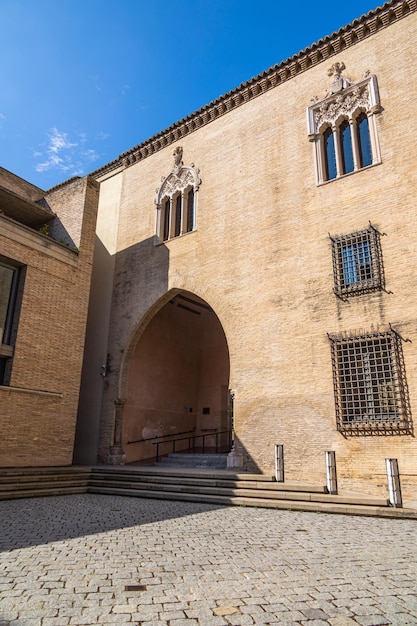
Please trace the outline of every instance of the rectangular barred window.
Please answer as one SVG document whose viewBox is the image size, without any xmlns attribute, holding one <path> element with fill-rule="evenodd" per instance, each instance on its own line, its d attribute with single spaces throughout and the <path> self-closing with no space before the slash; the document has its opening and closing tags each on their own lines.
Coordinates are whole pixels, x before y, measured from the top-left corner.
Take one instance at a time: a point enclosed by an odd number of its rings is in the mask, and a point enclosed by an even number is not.
<svg viewBox="0 0 417 626">
<path fill-rule="evenodd" d="M 337 429 L 345 435 L 389 435 L 412 434 L 412 426 L 401 339 L 395 331 L 375 332 L 354 337 L 329 336 L 331 345 L 336 412 Z"/>
<path fill-rule="evenodd" d="M 380 242 L 380 234 L 371 226 L 367 229 L 347 235 L 338 237 L 331 237 L 334 278 L 334 292 L 342 298 L 352 295 L 378 290 L 386 288 L 382 262 L 382 254 Z"/>
</svg>

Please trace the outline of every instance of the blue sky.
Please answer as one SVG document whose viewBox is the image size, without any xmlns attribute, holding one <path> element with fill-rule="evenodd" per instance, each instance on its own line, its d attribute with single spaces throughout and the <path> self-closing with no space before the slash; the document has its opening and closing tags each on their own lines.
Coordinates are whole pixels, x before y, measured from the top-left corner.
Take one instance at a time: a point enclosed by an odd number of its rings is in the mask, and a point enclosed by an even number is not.
<svg viewBox="0 0 417 626">
<path fill-rule="evenodd" d="M 120 154 L 269 67 L 287 58 L 378 6 L 376 0 L 350 0 L 346 3 L 323 0 L 290 2 L 282 0 L 0 0 L 0 48 L 1 68 L 0 115 L 0 165 L 46 190 L 74 175 L 84 175 L 114 159 Z"/>
</svg>

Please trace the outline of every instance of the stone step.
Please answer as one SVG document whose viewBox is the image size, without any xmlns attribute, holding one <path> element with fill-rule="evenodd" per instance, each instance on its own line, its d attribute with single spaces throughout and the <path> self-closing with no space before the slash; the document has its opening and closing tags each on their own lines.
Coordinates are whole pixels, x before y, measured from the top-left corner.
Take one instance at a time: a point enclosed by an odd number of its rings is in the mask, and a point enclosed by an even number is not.
<svg viewBox="0 0 417 626">
<path fill-rule="evenodd" d="M 158 467 L 162 466 L 167 467 L 206 468 L 219 469 L 226 469 L 227 465 L 227 454 L 209 454 L 195 453 L 197 454 L 189 453 L 170 453 L 170 454 L 161 458 L 155 465 Z"/>
<path fill-rule="evenodd" d="M 160 499 L 206 503 L 231 506 L 243 506 L 298 511 L 307 511 L 311 512 L 383 517 L 417 519 L 417 512 L 404 509 L 395 509 L 385 506 L 360 505 L 345 503 L 300 501 L 296 500 L 292 501 L 288 500 L 238 497 L 234 497 L 222 495 L 213 495 L 198 493 L 186 493 L 177 491 L 147 490 L 123 488 L 99 487 L 90 486 L 89 493 Z"/>
<path fill-rule="evenodd" d="M 340 504 L 354 504 L 366 506 L 387 506 L 387 500 L 376 497 L 364 497 L 341 495 L 333 495 L 322 492 L 312 492 L 297 490 L 286 490 L 282 487 L 273 489 L 273 485 L 265 484 L 265 489 L 261 487 L 251 488 L 240 486 L 240 482 L 225 481 L 189 481 L 185 479 L 168 482 L 161 477 L 159 481 L 155 479 L 147 480 L 144 476 L 134 482 L 130 479 L 95 477 L 93 476 L 90 481 L 89 488 L 114 488 L 162 492 L 190 494 L 215 495 L 230 497 L 243 497 L 247 499 L 290 500 L 318 502 L 332 502 Z"/>
<path fill-rule="evenodd" d="M 29 468 L 0 470 L 0 499 L 6 499 L 81 493 L 97 493 L 126 496 L 213 503 L 220 505 L 250 506 L 293 510 L 417 519 L 417 510 L 389 508 L 384 498 L 365 497 L 360 494 L 330 495 L 323 486 L 291 482 L 277 483 L 271 475 L 237 473 L 233 471 L 209 469 L 132 466 L 96 466 L 80 468 Z"/>
</svg>

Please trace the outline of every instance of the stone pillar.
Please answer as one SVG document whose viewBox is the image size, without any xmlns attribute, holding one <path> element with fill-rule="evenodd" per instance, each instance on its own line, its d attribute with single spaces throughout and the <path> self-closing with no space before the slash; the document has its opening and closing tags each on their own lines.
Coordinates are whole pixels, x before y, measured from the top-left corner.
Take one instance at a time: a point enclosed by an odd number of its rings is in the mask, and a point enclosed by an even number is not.
<svg viewBox="0 0 417 626">
<path fill-rule="evenodd" d="M 115 415 L 114 438 L 114 442 L 112 446 L 110 446 L 110 451 L 109 460 L 110 464 L 118 464 L 123 465 L 125 462 L 126 456 L 123 450 L 121 443 L 122 422 L 123 414 L 123 409 L 125 402 L 125 400 L 116 399 L 115 404 Z"/>
</svg>

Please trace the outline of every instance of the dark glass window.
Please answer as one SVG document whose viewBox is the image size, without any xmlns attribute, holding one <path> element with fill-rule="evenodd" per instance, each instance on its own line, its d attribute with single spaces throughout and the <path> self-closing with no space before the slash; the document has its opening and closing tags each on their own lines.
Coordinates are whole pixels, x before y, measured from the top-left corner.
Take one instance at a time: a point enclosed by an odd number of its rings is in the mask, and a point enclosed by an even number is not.
<svg viewBox="0 0 417 626">
<path fill-rule="evenodd" d="M 357 120 L 357 130 L 359 151 L 360 163 L 360 167 L 365 167 L 372 164 L 372 154 L 370 138 L 369 127 L 369 122 L 367 117 L 365 113 L 361 113 Z"/>
<path fill-rule="evenodd" d="M 372 226 L 365 230 L 339 237 L 331 237 L 334 275 L 334 290 L 337 295 L 344 297 L 385 288 L 385 283 L 382 260 L 382 254 L 380 242 L 380 234 Z"/>
<path fill-rule="evenodd" d="M 344 174 L 348 173 L 353 172 L 354 168 L 353 154 L 352 147 L 352 141 L 350 123 L 346 120 L 342 122 L 339 128 L 341 148 L 342 162 L 342 169 Z"/>
<path fill-rule="evenodd" d="M 0 339 L 2 344 L 10 344 L 12 331 L 12 325 L 15 305 L 17 292 L 19 269 L 6 265 L 0 264 Z"/>
<path fill-rule="evenodd" d="M 323 135 L 324 143 L 325 169 L 326 176 L 326 180 L 330 180 L 336 178 L 337 173 L 336 164 L 335 147 L 334 140 L 334 136 L 331 128 L 327 128 Z"/>
<path fill-rule="evenodd" d="M 176 199 L 175 206 L 176 204 L 175 213 L 175 225 L 174 236 L 176 237 L 180 235 L 181 233 L 181 220 L 182 200 L 181 195 L 178 195 Z"/>
<path fill-rule="evenodd" d="M 170 201 L 169 199 L 164 202 L 163 227 L 163 241 L 167 241 L 169 238 L 170 215 Z"/>
<path fill-rule="evenodd" d="M 15 340 L 17 335 L 19 311 L 22 299 L 23 281 L 23 271 L 21 268 L 0 260 L 0 385 L 5 385 L 10 384 L 10 380 Z"/>
<path fill-rule="evenodd" d="M 194 191 L 195 190 L 191 189 L 188 193 L 187 202 L 187 232 L 191 232 L 193 230 L 194 226 Z"/>
<path fill-rule="evenodd" d="M 369 240 L 360 240 L 346 245 L 342 245 L 343 282 L 344 286 L 356 285 L 362 282 L 373 281 L 373 273 L 371 252 Z"/>
<path fill-rule="evenodd" d="M 337 422 L 338 429 L 345 434 L 357 435 L 378 434 L 410 434 L 412 429 L 408 395 L 400 337 L 393 331 L 382 333 L 377 332 L 355 337 L 329 337 L 331 342 Z"/>
</svg>

